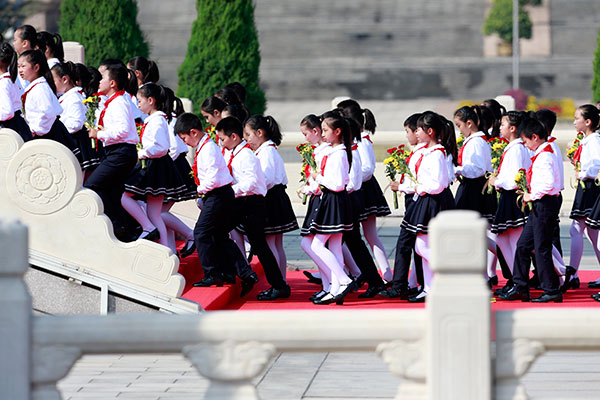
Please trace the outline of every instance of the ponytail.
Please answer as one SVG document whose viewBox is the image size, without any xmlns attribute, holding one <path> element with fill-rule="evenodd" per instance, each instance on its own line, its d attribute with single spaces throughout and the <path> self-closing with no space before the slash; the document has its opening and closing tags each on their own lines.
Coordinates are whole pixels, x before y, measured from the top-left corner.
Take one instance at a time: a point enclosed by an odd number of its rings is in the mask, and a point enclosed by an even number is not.
<svg viewBox="0 0 600 400">
<path fill-rule="evenodd" d="M 167 115 L 167 119 L 170 121 L 172 117 L 172 107 L 167 106 L 167 94 L 164 87 L 153 83 L 149 83 L 141 87 L 138 92 L 140 95 L 146 98 L 154 98 L 156 102 L 156 109 L 163 112 Z"/>
<path fill-rule="evenodd" d="M 309 114 L 302 119 L 300 123 L 300 126 L 306 126 L 310 129 L 319 128 L 320 131 L 321 127 L 321 119 L 315 115 L 313 114 Z"/>
<path fill-rule="evenodd" d="M 255 131 L 261 129 L 265 132 L 267 138 L 273 141 L 276 146 L 280 145 L 282 141 L 282 135 L 278 124 L 272 116 L 253 115 L 245 122 L 249 127 Z"/>
<path fill-rule="evenodd" d="M 45 54 L 46 49 L 49 49 L 52 56 L 58 59 L 61 63 L 64 62 L 64 51 L 62 39 L 61 35 L 57 33 L 54 34 L 44 31 L 37 33 L 37 44 L 38 48 Z"/>
<path fill-rule="evenodd" d="M 53 77 L 51 73 L 46 59 L 43 53 L 39 50 L 26 50 L 20 57 L 24 58 L 33 65 L 38 65 L 39 67 L 38 73 L 40 77 L 44 77 L 55 95 L 57 92 Z"/>
<path fill-rule="evenodd" d="M 7 66 L 10 76 L 10 78 L 13 83 L 16 81 L 18 73 L 18 68 L 17 63 L 18 57 L 16 52 L 12 46 L 8 42 L 3 42 L 0 46 L 0 63 L 1 63 Z"/>
<path fill-rule="evenodd" d="M 463 106 L 455 111 L 454 116 L 455 118 L 458 117 L 460 121 L 465 122 L 465 123 L 470 120 L 479 128 L 479 117 L 477 113 L 478 111 L 480 114 L 480 110 L 478 106 L 472 106 L 474 107 L 467 106 Z M 474 108 L 477 107 L 477 109 Z"/>
<path fill-rule="evenodd" d="M 157 64 L 153 61 L 143 56 L 135 56 L 128 61 L 127 65 L 130 66 L 133 71 L 140 71 L 142 84 L 152 83 L 156 84 L 159 80 L 160 76 Z M 137 77 L 136 79 L 136 86 L 137 84 Z"/>
<path fill-rule="evenodd" d="M 368 131 L 372 134 L 375 134 L 376 126 L 377 126 L 374 115 L 369 109 L 362 109 L 357 101 L 351 99 L 347 99 L 337 104 L 337 108 L 343 111 L 344 115 L 348 116 L 354 119 L 359 125 L 360 129 Z"/>
<path fill-rule="evenodd" d="M 363 109 L 362 111 L 364 115 L 364 129 L 372 134 L 375 134 L 376 127 L 376 123 L 375 118 L 372 112 L 368 109 Z"/>
</svg>

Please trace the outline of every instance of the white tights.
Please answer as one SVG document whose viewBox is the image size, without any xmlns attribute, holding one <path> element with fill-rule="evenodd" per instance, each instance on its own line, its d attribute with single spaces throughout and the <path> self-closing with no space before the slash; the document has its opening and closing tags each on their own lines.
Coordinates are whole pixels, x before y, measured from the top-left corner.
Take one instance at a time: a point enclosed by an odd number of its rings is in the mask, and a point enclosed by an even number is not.
<svg viewBox="0 0 600 400">
<path fill-rule="evenodd" d="M 174 203 L 169 201 L 169 203 L 163 204 L 161 216 L 165 224 L 167 231 L 168 244 L 172 251 L 176 253 L 175 233 L 179 233 L 182 236 L 186 238 L 186 240 L 194 240 L 193 230 L 189 227 L 173 214 L 169 212 Z"/>
<path fill-rule="evenodd" d="M 319 270 L 318 277 L 322 279 L 323 290 L 330 293 L 331 283 L 331 274 L 325 263 L 319 256 L 319 255 L 312 250 L 312 243 L 314 239 L 315 235 L 303 236 L 301 243 L 301 247 L 310 258 L 314 261 L 316 265 Z M 317 277 L 317 274 L 312 274 L 316 277 Z"/>
<path fill-rule="evenodd" d="M 377 233 L 376 216 L 372 215 L 362 222 L 363 233 L 373 252 L 374 257 L 384 279 L 389 282 L 393 280 L 393 272 L 390 266 L 385 249 L 382 242 Z"/>
<path fill-rule="evenodd" d="M 423 277 L 424 283 L 423 290 L 429 293 L 432 282 L 434 274 L 429 265 L 430 253 L 428 242 L 428 235 L 419 233 L 416 238 L 415 249 L 418 254 L 422 257 L 423 273 Z"/>
<path fill-rule="evenodd" d="M 121 202 L 124 209 L 141 225 L 143 230 L 150 231 L 158 229 L 160 236 L 159 243 L 168 247 L 167 229 L 161 216 L 163 199 L 164 196 L 147 196 L 146 201 L 147 206 L 145 212 L 138 202 L 132 198 L 133 195 L 128 193 L 124 193 L 121 198 Z"/>
<path fill-rule="evenodd" d="M 313 239 L 311 245 L 312 251 L 317 254 L 318 258 L 326 264 L 320 268 L 329 269 L 331 278 L 331 286 L 329 292 L 335 295 L 340 293 L 340 286 L 349 284 L 351 281 L 344 271 L 343 266 L 342 237 L 342 233 L 330 235 L 322 234 L 316 234 Z"/>
<path fill-rule="evenodd" d="M 583 253 L 583 249 L 584 245 L 583 240 L 584 231 L 591 244 L 600 263 L 600 250 L 598 247 L 598 231 L 590 228 L 585 225 L 585 218 L 580 218 L 578 219 L 574 219 L 569 231 L 571 239 L 570 265 L 578 271 Z"/>
<path fill-rule="evenodd" d="M 509 269 L 512 274 L 514 267 L 514 262 L 516 251 L 516 246 L 519 238 L 523 230 L 523 227 L 509 229 L 497 235 L 496 239 L 496 243 L 498 247 L 504 256 Z"/>
<path fill-rule="evenodd" d="M 344 243 L 343 246 L 343 258 L 346 269 L 349 273 L 355 277 L 361 276 L 361 272 L 355 261 L 352 256 L 351 253 L 348 248 L 346 243 Z"/>
</svg>

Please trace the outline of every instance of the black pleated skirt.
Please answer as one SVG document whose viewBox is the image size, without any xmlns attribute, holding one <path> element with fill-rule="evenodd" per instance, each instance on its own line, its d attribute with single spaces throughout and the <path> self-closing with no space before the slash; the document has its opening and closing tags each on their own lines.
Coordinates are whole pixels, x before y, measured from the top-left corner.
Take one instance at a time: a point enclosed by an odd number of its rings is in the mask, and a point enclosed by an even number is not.
<svg viewBox="0 0 600 400">
<path fill-rule="evenodd" d="M 333 192 L 327 189 L 323 188 L 320 203 L 315 209 L 315 215 L 308 227 L 309 234 L 334 234 L 341 233 L 352 230 L 353 225 L 352 220 L 352 208 L 350 198 L 346 190 L 338 192 Z"/>
<path fill-rule="evenodd" d="M 361 221 L 372 215 L 378 216 L 379 217 L 391 214 L 391 211 L 379 185 L 374 175 L 369 180 L 362 183 L 361 191 L 363 192 L 364 200 L 364 209 L 361 213 L 359 218 Z"/>
<path fill-rule="evenodd" d="M 459 187 L 456 194 L 456 209 L 462 209 L 478 211 L 482 217 L 487 219 L 489 223 L 493 223 L 494 217 L 497 207 L 497 199 L 495 190 L 488 194 L 486 190 L 483 194 L 482 192 L 487 180 L 485 177 L 481 177 L 472 179 L 462 177 Z"/>
<path fill-rule="evenodd" d="M 92 148 L 92 139 L 89 137 L 87 128 L 83 127 L 82 129 L 76 132 L 71 135 L 81 152 L 82 166 L 82 170 L 94 170 L 100 163 L 104 154 L 104 150 L 102 142 L 99 140 L 95 140 L 94 148 Z"/>
<path fill-rule="evenodd" d="M 315 219 L 316 215 L 318 211 L 321 200 L 321 196 L 312 194 L 309 198 L 306 215 L 303 224 L 301 228 L 301 235 L 303 236 L 312 235 L 311 231 L 311 227 Z"/>
<path fill-rule="evenodd" d="M 6 128 L 11 129 L 15 131 L 20 135 L 24 142 L 26 142 L 33 139 L 31 131 L 25 120 L 23 118 L 20 111 L 17 111 L 11 119 L 3 121 L 0 121 L 0 128 Z"/>
<path fill-rule="evenodd" d="M 600 187 L 596 186 L 594 178 L 589 180 L 577 181 L 577 188 L 570 216 L 571 219 L 585 218 L 589 216 L 600 194 Z M 583 188 L 580 182 L 583 182 Z"/>
<path fill-rule="evenodd" d="M 441 193 L 435 195 L 427 194 L 418 197 L 414 203 L 407 209 L 405 216 L 401 224 L 401 227 L 415 234 L 428 234 L 428 225 L 431 219 L 435 217 L 439 212 L 455 208 L 455 200 L 449 188 L 445 188 Z"/>
<path fill-rule="evenodd" d="M 143 159 L 138 162 L 129 176 L 125 184 L 125 192 L 132 193 L 135 199 L 141 200 L 145 200 L 147 196 L 176 196 L 185 190 L 185 186 L 177 170 L 173 161 L 168 154 L 159 158 L 149 159 L 145 159 L 145 169 Z"/>
<path fill-rule="evenodd" d="M 265 198 L 266 210 L 265 231 L 265 235 L 281 234 L 295 230 L 299 228 L 289 197 L 286 192 L 286 186 L 281 184 L 274 186 L 267 191 Z"/>
<path fill-rule="evenodd" d="M 168 202 L 172 201 L 177 202 L 195 199 L 198 197 L 197 190 L 197 186 L 194 180 L 192 170 L 185 156 L 185 153 L 181 153 L 174 161 L 175 167 L 185 187 L 185 189 L 174 195 L 165 195 L 164 201 Z"/>
<path fill-rule="evenodd" d="M 80 164 L 82 164 L 81 152 L 76 142 L 72 137 L 62 122 L 57 118 L 53 124 L 49 132 L 42 136 L 34 136 L 33 139 L 47 139 L 56 141 L 62 144 L 72 151 L 77 158 Z"/>
<path fill-rule="evenodd" d="M 500 192 L 500 198 L 498 204 L 498 208 L 491 226 L 491 233 L 503 233 L 509 229 L 513 229 L 521 227 L 525 225 L 527 220 L 527 216 L 521 209 L 522 201 L 517 202 L 518 195 L 515 190 L 506 191 L 505 189 Z M 526 213 L 528 210 L 526 207 L 525 209 Z"/>
</svg>

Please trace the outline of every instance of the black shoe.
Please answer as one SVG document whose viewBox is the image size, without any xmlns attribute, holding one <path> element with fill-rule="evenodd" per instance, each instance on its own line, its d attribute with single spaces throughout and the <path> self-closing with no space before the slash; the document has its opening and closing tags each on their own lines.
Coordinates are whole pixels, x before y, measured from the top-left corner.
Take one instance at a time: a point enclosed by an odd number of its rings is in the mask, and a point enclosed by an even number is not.
<svg viewBox="0 0 600 400">
<path fill-rule="evenodd" d="M 303 273 L 308 279 L 309 284 L 310 283 L 322 285 L 322 281 L 321 278 L 317 278 L 310 272 L 305 270 Z"/>
<path fill-rule="evenodd" d="M 251 275 L 246 278 L 242 280 L 241 287 L 240 298 L 243 297 L 249 293 L 257 282 L 259 281 L 258 277 L 256 273 L 252 273 Z"/>
<path fill-rule="evenodd" d="M 275 300 L 279 298 L 289 298 L 291 293 L 291 288 L 287 285 L 281 289 L 277 289 L 273 287 L 267 290 L 262 292 L 257 295 L 257 300 Z"/>
<path fill-rule="evenodd" d="M 557 303 L 561 303 L 563 302 L 563 298 L 562 293 L 559 292 L 554 294 L 551 294 L 544 292 L 540 297 L 531 299 L 531 302 L 542 303 L 553 302 Z"/>
<path fill-rule="evenodd" d="M 600 288 L 600 280 L 596 281 L 588 282 L 587 286 L 589 287 L 587 288 L 591 288 L 595 289 Z"/>
<path fill-rule="evenodd" d="M 416 295 L 409 298 L 408 301 L 411 303 L 424 303 L 428 292 L 422 291 L 420 293 Z"/>
<path fill-rule="evenodd" d="M 488 284 L 492 285 L 493 286 L 497 286 L 498 284 L 498 278 L 499 277 L 495 276 L 488 279 Z"/>
<path fill-rule="evenodd" d="M 595 293 L 597 294 L 592 294 L 591 297 L 592 298 L 597 301 L 600 301 L 600 293 Z"/>
<path fill-rule="evenodd" d="M 404 287 L 400 288 L 390 288 L 386 290 L 380 291 L 378 294 L 381 296 L 388 298 L 399 298 L 403 300 L 408 300 L 409 297 L 411 297 L 410 290 L 408 287 Z M 412 295 L 417 294 L 416 292 Z"/>
<path fill-rule="evenodd" d="M 513 301 L 518 300 L 525 302 L 530 302 L 530 297 L 529 290 L 524 288 L 520 288 L 514 285 L 503 293 L 498 295 L 497 297 L 503 300 Z"/>
<path fill-rule="evenodd" d="M 357 289 L 363 288 L 361 287 L 366 283 L 366 279 L 364 276 L 364 274 L 362 274 L 355 279 Z"/>
<path fill-rule="evenodd" d="M 573 277 L 577 271 L 573 267 L 569 266 L 566 266 L 565 280 L 564 284 L 560 287 L 560 292 L 564 293 L 569 289 L 570 289 L 572 284 L 571 282 Z"/>
<path fill-rule="evenodd" d="M 223 286 L 223 282 L 221 278 L 219 277 L 210 276 L 206 276 L 201 280 L 193 284 L 194 287 L 207 287 L 214 286 L 221 287 Z"/>
<path fill-rule="evenodd" d="M 514 284 L 510 281 L 508 281 L 506 285 L 504 287 L 496 289 L 494 292 L 494 296 L 498 296 L 507 292 L 513 285 Z"/>
<path fill-rule="evenodd" d="M 352 280 L 349 284 L 345 285 L 341 285 L 340 288 L 345 286 L 344 290 L 342 292 L 335 296 L 335 301 L 337 305 L 343 305 L 343 302 L 346 295 L 351 292 L 357 289 L 356 282 Z"/>
<path fill-rule="evenodd" d="M 600 302 L 600 296 L 598 297 L 593 297 L 594 300 Z"/>
<path fill-rule="evenodd" d="M 189 256 L 195 251 L 196 247 L 194 239 L 189 239 L 191 240 L 187 240 L 185 245 L 181 250 L 179 254 L 181 259 Z"/>
<path fill-rule="evenodd" d="M 323 290 L 316 292 L 312 295 L 309 297 L 309 301 L 313 302 L 326 294 L 326 293 L 328 293 Z"/>
<path fill-rule="evenodd" d="M 334 302 L 336 302 L 336 296 L 335 296 L 328 292 L 326 292 L 323 296 L 314 300 L 313 303 L 317 305 L 325 305 L 330 304 Z"/>
<path fill-rule="evenodd" d="M 151 241 L 155 241 L 160 239 L 160 234 L 157 228 L 156 227 L 153 231 L 149 231 L 143 230 L 141 235 L 137 238 L 140 239 L 145 239 Z"/>
<path fill-rule="evenodd" d="M 378 294 L 383 291 L 385 291 L 385 287 L 386 286 L 383 285 L 379 286 L 371 286 L 364 292 L 358 295 L 358 298 L 372 298 L 376 296 Z"/>
</svg>

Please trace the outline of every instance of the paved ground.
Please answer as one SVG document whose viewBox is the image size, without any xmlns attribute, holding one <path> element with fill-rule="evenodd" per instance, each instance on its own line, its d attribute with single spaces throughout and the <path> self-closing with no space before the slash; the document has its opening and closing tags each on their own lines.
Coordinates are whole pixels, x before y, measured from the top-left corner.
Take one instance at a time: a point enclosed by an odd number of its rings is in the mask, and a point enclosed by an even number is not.
<svg viewBox="0 0 600 400">
<path fill-rule="evenodd" d="M 373 353 L 281 353 L 256 382 L 261 398 L 266 400 L 307 399 L 315 400 L 328 399 L 393 399 L 401 379 L 391 374 L 380 358 Z M 84 356 L 75 366 L 71 373 L 58 384 L 64 399 L 76 400 L 83 399 L 200 399 L 209 382 L 197 374 L 190 362 L 181 355 L 118 355 Z M 600 391 L 600 352 L 551 352 L 537 360 L 524 380 L 532 399 L 598 399 Z M 312 264 L 300 248 L 298 234 L 285 235 L 285 244 L 290 268 L 311 268 Z M 379 232 L 391 260 L 400 221 L 399 216 L 380 219 Z M 585 269 L 596 269 L 597 265 L 591 248 L 587 241 L 581 267 Z M 568 224 L 561 227 L 561 237 L 564 245 L 568 245 Z M 569 250 L 565 247 L 567 260 Z"/>
</svg>

